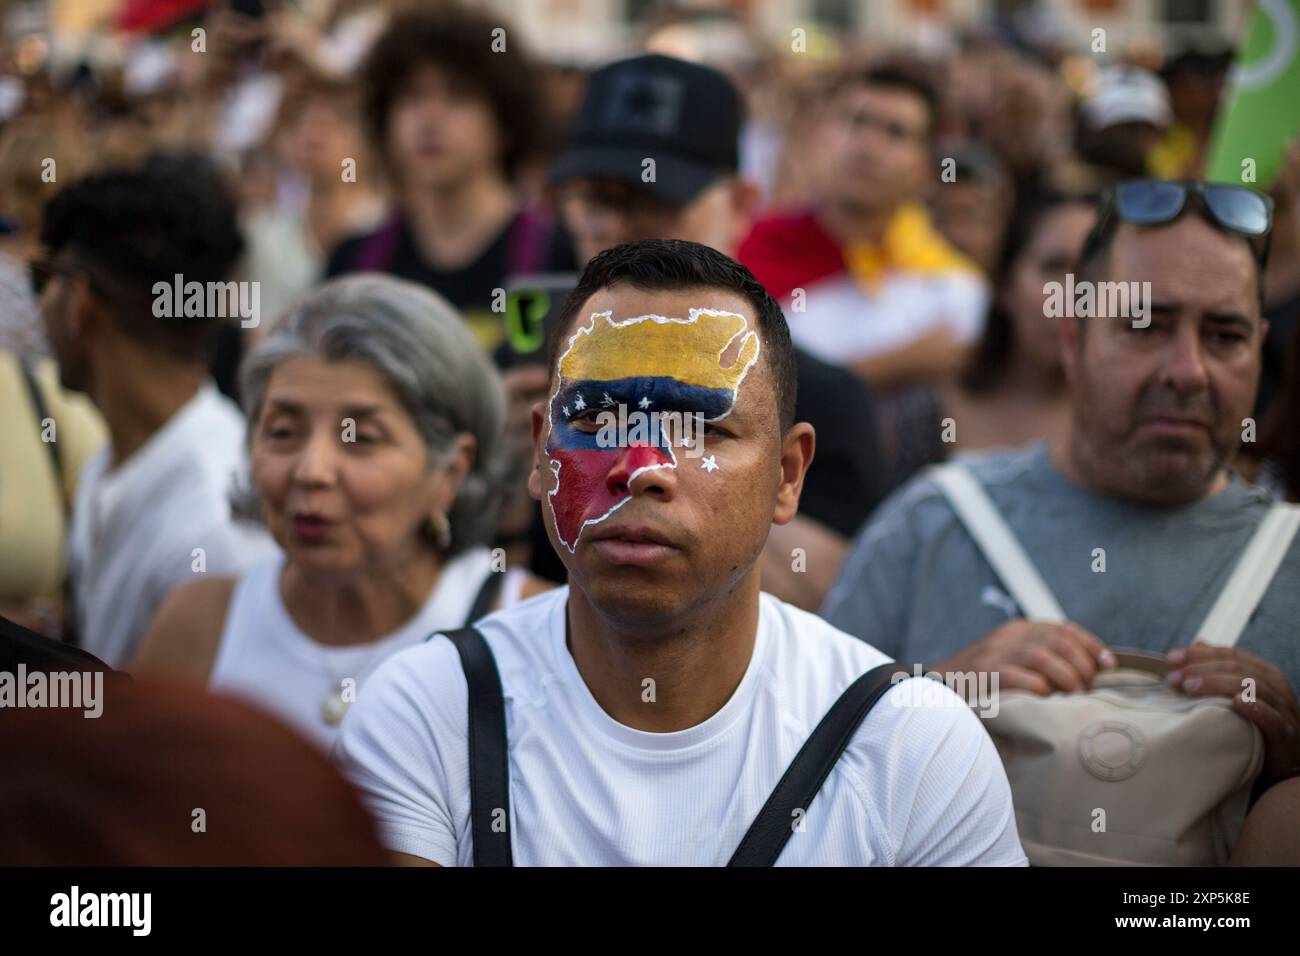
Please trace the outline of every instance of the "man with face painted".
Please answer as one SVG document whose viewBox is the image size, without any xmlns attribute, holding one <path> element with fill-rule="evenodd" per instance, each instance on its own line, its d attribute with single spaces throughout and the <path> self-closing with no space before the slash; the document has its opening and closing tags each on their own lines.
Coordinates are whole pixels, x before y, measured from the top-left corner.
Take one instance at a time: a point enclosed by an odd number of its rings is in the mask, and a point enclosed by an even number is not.
<svg viewBox="0 0 1300 956">
<path fill-rule="evenodd" d="M 760 591 L 758 561 L 771 527 L 793 519 L 815 441 L 812 425 L 794 422 L 795 364 L 781 309 L 743 266 L 705 246 L 673 239 L 619 245 L 593 258 L 559 315 L 551 338 L 549 399 L 532 410 L 535 459 L 529 490 L 543 505 L 549 537 L 568 569 L 570 584 L 477 623 L 500 675 L 507 746 L 508 808 L 498 808 L 514 863 L 524 865 L 713 865 L 727 862 L 791 762 L 840 694 L 887 658 L 875 649 Z M 992 744 L 969 707 L 938 681 L 896 679 L 852 733 L 813 801 L 792 811 L 789 838 L 775 860 L 782 865 L 1023 865 L 1008 787 Z M 402 863 L 463 866 L 475 861 L 467 684 L 454 642 L 441 634 L 381 666 L 346 719 L 335 751 L 378 820 L 382 840 Z M 702 419 L 703 431 L 636 418 L 656 411 Z"/>
<path fill-rule="evenodd" d="M 740 92 L 727 76 L 712 67 L 660 55 L 642 55 L 612 63 L 593 73 L 581 105 L 548 175 L 561 218 L 582 264 L 614 244 L 640 239 L 671 238 L 703 243 L 732 256 L 752 227 L 759 200 L 758 185 L 741 174 L 740 142 L 744 110 Z M 805 482 L 801 512 L 792 522 L 774 529 L 763 561 L 764 589 L 810 610 L 818 606 L 846 551 L 848 540 L 883 496 L 882 477 L 885 472 L 872 395 L 852 373 L 795 348 L 800 388 L 796 399 L 798 417 L 813 424 L 819 434 L 819 455 Z M 539 390 L 545 387 L 546 371 L 537 366 L 530 375 L 519 369 L 506 376 L 514 391 L 524 385 Z M 534 546 L 535 567 L 559 581 L 556 569 L 547 567 L 549 549 Z M 791 552 L 800 547 L 804 561 L 792 563 Z"/>
</svg>

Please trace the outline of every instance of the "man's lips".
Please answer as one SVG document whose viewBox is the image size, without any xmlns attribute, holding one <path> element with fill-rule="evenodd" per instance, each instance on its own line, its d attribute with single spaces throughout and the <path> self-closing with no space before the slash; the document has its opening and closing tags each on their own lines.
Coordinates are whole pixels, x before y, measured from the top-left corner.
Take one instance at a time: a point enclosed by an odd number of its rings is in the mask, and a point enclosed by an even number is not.
<svg viewBox="0 0 1300 956">
<path fill-rule="evenodd" d="M 614 564 L 646 567 L 665 561 L 681 551 L 667 536 L 647 526 L 616 526 L 612 527 L 601 527 L 591 536 L 590 545 L 602 558 Z"/>
<path fill-rule="evenodd" d="M 598 527 L 591 535 L 591 540 L 618 539 L 638 543 L 652 543 L 675 547 L 675 543 L 668 537 L 649 526 L 641 525 L 606 526 Z"/>
<path fill-rule="evenodd" d="M 1201 419 L 1186 416 L 1170 415 L 1148 415 L 1139 419 L 1139 425 L 1165 430 L 1190 431 L 1197 430 L 1206 431 L 1210 430 L 1210 424 Z"/>
</svg>

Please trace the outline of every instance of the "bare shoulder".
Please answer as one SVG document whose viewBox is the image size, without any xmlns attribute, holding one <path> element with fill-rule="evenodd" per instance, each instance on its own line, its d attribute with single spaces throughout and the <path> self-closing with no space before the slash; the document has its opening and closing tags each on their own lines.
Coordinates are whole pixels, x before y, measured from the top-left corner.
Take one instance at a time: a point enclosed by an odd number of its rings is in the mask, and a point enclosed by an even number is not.
<svg viewBox="0 0 1300 956">
<path fill-rule="evenodd" d="M 227 612 L 237 580 L 233 577 L 204 577 L 174 588 L 161 603 L 130 667 L 132 673 L 192 680 L 206 684 L 215 659 Z"/>
</svg>

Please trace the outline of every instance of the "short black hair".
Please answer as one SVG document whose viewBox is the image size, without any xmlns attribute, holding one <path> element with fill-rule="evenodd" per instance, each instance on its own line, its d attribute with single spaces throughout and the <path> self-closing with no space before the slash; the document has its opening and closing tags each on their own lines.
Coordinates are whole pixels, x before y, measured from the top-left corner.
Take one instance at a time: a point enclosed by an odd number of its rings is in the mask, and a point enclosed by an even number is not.
<svg viewBox="0 0 1300 956">
<path fill-rule="evenodd" d="M 443 71 L 448 81 L 479 92 L 487 100 L 501 135 L 501 168 L 506 177 L 513 177 L 522 163 L 538 151 L 547 130 L 538 69 L 520 46 L 521 35 L 501 19 L 451 3 L 430 10 L 404 13 L 395 18 L 373 46 L 361 70 L 363 93 L 362 111 L 366 130 L 382 156 L 386 158 L 388 121 L 394 101 L 414 73 L 428 65 Z M 505 48 L 501 53 L 492 50 L 496 29 L 505 29 Z"/>
<path fill-rule="evenodd" d="M 920 66 L 904 59 L 880 63 L 865 69 L 856 70 L 846 74 L 832 87 L 832 93 L 840 93 L 849 88 L 868 87 L 887 89 L 909 93 L 921 100 L 926 108 L 927 118 L 926 137 L 932 139 L 940 118 L 941 101 L 936 86 L 928 79 Z"/>
<path fill-rule="evenodd" d="M 58 192 L 45 207 L 40 237 L 49 257 L 69 256 L 85 269 L 93 286 L 113 309 L 114 319 L 125 335 L 175 357 L 205 361 L 210 355 L 223 318 L 217 316 L 159 318 L 153 312 L 155 282 L 171 284 L 179 273 L 185 283 L 226 281 L 244 251 L 234 196 L 213 161 L 194 153 L 153 153 L 139 165 L 106 168 L 73 181 Z"/>
<path fill-rule="evenodd" d="M 798 385 L 796 359 L 786 320 L 779 304 L 745 266 L 707 245 L 678 239 L 651 239 L 623 243 L 605 250 L 589 261 L 578 282 L 561 307 L 556 321 L 551 327 L 547 345 L 548 367 L 554 372 L 563 345 L 576 314 L 597 291 L 622 283 L 645 291 L 715 288 L 733 291 L 753 304 L 766 358 L 771 373 L 782 435 L 794 423 L 796 394 Z"/>
</svg>

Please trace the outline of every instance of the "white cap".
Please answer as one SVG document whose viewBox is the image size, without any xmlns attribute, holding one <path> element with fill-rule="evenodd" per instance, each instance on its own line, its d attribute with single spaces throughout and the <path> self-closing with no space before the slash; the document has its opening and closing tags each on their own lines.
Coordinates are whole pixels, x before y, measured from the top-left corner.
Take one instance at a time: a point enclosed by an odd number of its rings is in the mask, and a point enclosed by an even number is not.
<svg viewBox="0 0 1300 956">
<path fill-rule="evenodd" d="M 1099 130 L 1123 123 L 1136 122 L 1147 123 L 1160 128 L 1166 128 L 1173 118 L 1168 91 L 1161 79 L 1149 71 L 1134 67 L 1122 66 L 1105 68 L 1100 72 L 1094 92 L 1083 101 L 1081 108 L 1082 117 L 1088 127 Z"/>
</svg>

